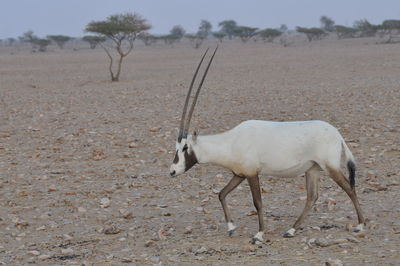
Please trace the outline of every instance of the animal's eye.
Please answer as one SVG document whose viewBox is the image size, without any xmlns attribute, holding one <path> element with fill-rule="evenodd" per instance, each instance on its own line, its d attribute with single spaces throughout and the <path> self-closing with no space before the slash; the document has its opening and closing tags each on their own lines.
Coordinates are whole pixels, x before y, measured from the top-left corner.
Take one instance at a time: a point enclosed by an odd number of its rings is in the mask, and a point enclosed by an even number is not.
<svg viewBox="0 0 400 266">
<path fill-rule="evenodd" d="M 188 149 L 188 145 L 187 147 L 186 143 L 182 150 L 184 152 Z"/>
</svg>

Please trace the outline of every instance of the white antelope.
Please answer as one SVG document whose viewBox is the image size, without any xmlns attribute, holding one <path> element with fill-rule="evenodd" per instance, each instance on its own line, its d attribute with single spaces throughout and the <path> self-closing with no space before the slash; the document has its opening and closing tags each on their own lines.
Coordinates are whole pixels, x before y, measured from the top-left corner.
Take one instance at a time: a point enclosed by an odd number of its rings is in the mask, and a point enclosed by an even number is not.
<svg viewBox="0 0 400 266">
<path fill-rule="evenodd" d="M 263 211 L 259 180 L 259 174 L 280 177 L 295 177 L 305 173 L 306 178 L 307 200 L 303 211 L 292 227 L 282 236 L 287 237 L 293 237 L 318 197 L 319 170 L 325 171 L 347 194 L 353 202 L 358 218 L 358 224 L 356 231 L 362 230 L 365 222 L 355 191 L 355 163 L 354 158 L 343 138 L 335 127 L 323 121 L 308 121 L 280 122 L 253 120 L 243 122 L 232 129 L 219 134 L 198 137 L 196 132 L 192 135 L 188 134 L 191 117 L 201 88 L 217 49 L 216 48 L 208 64 L 195 95 L 188 115 L 185 120 L 188 104 L 193 85 L 200 67 L 207 52 L 203 56 L 195 72 L 188 91 L 182 115 L 174 160 L 170 168 L 170 175 L 174 177 L 187 171 L 197 163 L 210 163 L 222 166 L 232 171 L 234 176 L 226 186 L 219 192 L 219 199 L 222 205 L 228 227 L 228 232 L 231 237 L 235 229 L 225 198 L 233 190 L 246 178 L 250 187 L 259 222 L 259 232 L 252 238 L 251 243 L 262 242 L 264 229 Z M 342 149 L 344 153 L 349 173 L 349 180 L 344 175 L 340 167 Z"/>
</svg>

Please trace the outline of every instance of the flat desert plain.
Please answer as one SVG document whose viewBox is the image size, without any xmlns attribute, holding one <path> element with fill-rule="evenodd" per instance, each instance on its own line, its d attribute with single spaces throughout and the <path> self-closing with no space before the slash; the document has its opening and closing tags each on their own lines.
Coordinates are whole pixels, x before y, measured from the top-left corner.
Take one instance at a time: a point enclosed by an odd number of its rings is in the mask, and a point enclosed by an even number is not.
<svg viewBox="0 0 400 266">
<path fill-rule="evenodd" d="M 324 120 L 338 128 L 357 159 L 356 187 L 361 206 L 368 221 L 365 231 L 356 235 L 351 231 L 357 223 L 355 211 L 347 195 L 325 174 L 321 173 L 318 201 L 297 235 L 289 240 L 281 235 L 291 227 L 304 206 L 306 193 L 304 176 L 289 179 L 260 176 L 267 229 L 262 245 L 250 245 L 249 240 L 258 231 L 258 223 L 248 184 L 244 182 L 227 197 L 237 228 L 234 237 L 229 237 L 218 197 L 218 193 L 233 175 L 228 170 L 212 165 L 197 165 L 189 172 L 176 178 L 169 178 L 169 167 L 173 160 L 178 127 L 185 96 L 194 70 L 206 47 L 214 47 L 216 42 L 210 41 L 197 50 L 183 42 L 172 47 L 159 44 L 149 48 L 139 44 L 124 62 L 120 82 L 109 82 L 108 59 L 102 49 L 91 50 L 83 46 L 78 49 L 49 47 L 46 53 L 31 53 L 29 49 L 0 47 L 0 264 L 8 265 L 242 265 L 341 265 L 400 265 L 400 44 L 376 44 L 376 39 L 337 40 L 330 39 L 310 43 L 301 41 L 287 47 L 259 42 L 223 42 L 212 65 L 192 120 L 192 128 L 203 134 L 219 133 L 249 119 L 280 121 L 311 120 Z"/>
</svg>

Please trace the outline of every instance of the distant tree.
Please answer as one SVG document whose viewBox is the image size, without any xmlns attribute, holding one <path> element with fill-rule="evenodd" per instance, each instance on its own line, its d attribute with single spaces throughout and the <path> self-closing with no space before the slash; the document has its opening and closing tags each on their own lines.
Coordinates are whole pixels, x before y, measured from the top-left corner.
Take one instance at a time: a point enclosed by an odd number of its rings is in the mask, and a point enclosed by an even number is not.
<svg viewBox="0 0 400 266">
<path fill-rule="evenodd" d="M 221 22 L 217 25 L 221 28 L 220 31 L 221 32 L 225 33 L 228 37 L 230 39 L 232 39 L 235 35 L 235 31 L 238 25 L 237 25 L 236 21 L 232 20 L 225 20 Z"/>
<path fill-rule="evenodd" d="M 273 42 L 275 38 L 281 36 L 282 34 L 282 32 L 278 30 L 270 28 L 269 28 L 262 30 L 258 32 L 258 34 L 264 42 Z"/>
<path fill-rule="evenodd" d="M 360 37 L 370 37 L 375 36 L 380 26 L 371 24 L 368 20 L 364 19 L 360 20 L 358 20 L 354 22 L 354 28 L 358 31 L 360 32 Z"/>
<path fill-rule="evenodd" d="M 312 28 L 298 27 L 297 26 L 296 31 L 300 33 L 304 33 L 307 37 L 308 41 L 310 42 L 314 40 L 319 40 L 323 38 L 326 34 L 325 31 L 319 28 Z"/>
<path fill-rule="evenodd" d="M 138 14 L 127 13 L 125 14 L 118 14 L 109 16 L 105 21 L 94 21 L 89 23 L 86 27 L 85 31 L 99 34 L 104 37 L 111 40 L 114 44 L 111 48 L 116 50 L 119 56 L 116 73 L 113 69 L 113 58 L 109 50 L 106 46 L 99 43 L 104 49 L 110 59 L 109 72 L 110 72 L 112 81 L 118 81 L 120 76 L 122 61 L 133 49 L 133 44 L 138 35 L 139 34 L 146 31 L 152 27 L 147 22 L 147 21 Z"/>
<path fill-rule="evenodd" d="M 243 43 L 245 43 L 254 36 L 255 36 L 256 32 L 258 28 L 245 26 L 238 26 L 234 31 L 236 36 L 237 36 L 241 39 Z"/>
<path fill-rule="evenodd" d="M 13 46 L 16 42 L 16 39 L 11 37 L 7 39 L 8 44 L 9 46 Z"/>
<path fill-rule="evenodd" d="M 335 27 L 335 31 L 337 35 L 338 39 L 351 38 L 352 38 L 356 37 L 357 31 L 357 30 L 351 27 L 344 26 L 340 25 L 336 25 Z"/>
<path fill-rule="evenodd" d="M 174 26 L 170 31 L 170 35 L 172 35 L 175 39 L 179 41 L 184 37 L 185 33 L 186 32 L 182 26 L 178 25 Z"/>
<path fill-rule="evenodd" d="M 36 36 L 32 30 L 30 30 L 26 32 L 20 37 L 18 38 L 23 42 L 27 42 L 31 44 L 32 46 L 33 51 L 35 51 L 35 49 L 37 49 L 41 52 L 45 52 L 46 51 L 48 46 L 51 42 L 50 40 L 44 38 L 40 38 Z"/>
<path fill-rule="evenodd" d="M 33 44 L 37 46 L 39 51 L 41 52 L 45 52 L 46 51 L 48 46 L 51 42 L 49 39 L 40 38 L 32 40 Z"/>
<path fill-rule="evenodd" d="M 212 25 L 209 21 L 205 20 L 202 20 L 199 27 L 197 34 L 198 35 L 204 37 L 202 38 L 207 38 L 210 34 L 212 29 Z"/>
<path fill-rule="evenodd" d="M 281 33 L 286 33 L 288 30 L 288 28 L 286 24 L 281 24 L 280 29 L 279 27 L 279 31 L 283 32 Z"/>
<path fill-rule="evenodd" d="M 150 46 L 151 45 L 157 41 L 157 37 L 147 32 L 143 32 L 139 34 L 138 35 L 138 39 L 140 39 L 146 46 Z"/>
<path fill-rule="evenodd" d="M 26 31 L 28 32 L 22 33 L 24 34 L 20 37 L 18 38 L 23 42 L 27 42 L 32 43 L 34 39 L 35 39 L 39 38 L 33 34 L 35 33 L 31 30 Z"/>
<path fill-rule="evenodd" d="M 394 36 L 399 34 L 400 32 L 400 20 L 385 20 L 380 27 L 380 28 L 383 32 L 385 35 L 389 35 L 389 37 L 387 41 L 386 42 L 388 43 L 392 43 L 397 41 L 394 41 Z"/>
<path fill-rule="evenodd" d="M 166 45 L 172 45 L 180 39 L 175 35 L 171 34 L 165 34 L 167 35 L 162 35 L 158 37 L 158 39 L 163 40 Z"/>
<path fill-rule="evenodd" d="M 205 38 L 203 35 L 195 34 L 186 34 L 185 36 L 190 42 L 193 48 L 198 49 L 201 45 L 203 42 Z"/>
<path fill-rule="evenodd" d="M 213 32 L 212 34 L 214 38 L 218 39 L 220 43 L 221 42 L 222 42 L 224 38 L 225 38 L 227 34 L 223 32 Z"/>
<path fill-rule="evenodd" d="M 72 39 L 71 37 L 63 35 L 48 35 L 47 38 L 56 43 L 60 49 L 63 49 L 66 42 Z"/>
<path fill-rule="evenodd" d="M 103 36 L 97 36 L 87 35 L 82 38 L 82 40 L 89 43 L 91 49 L 95 49 L 98 44 L 106 41 L 106 38 Z"/>
<path fill-rule="evenodd" d="M 335 21 L 332 19 L 326 16 L 321 16 L 320 19 L 321 27 L 324 31 L 329 32 L 334 32 L 335 30 Z"/>
</svg>

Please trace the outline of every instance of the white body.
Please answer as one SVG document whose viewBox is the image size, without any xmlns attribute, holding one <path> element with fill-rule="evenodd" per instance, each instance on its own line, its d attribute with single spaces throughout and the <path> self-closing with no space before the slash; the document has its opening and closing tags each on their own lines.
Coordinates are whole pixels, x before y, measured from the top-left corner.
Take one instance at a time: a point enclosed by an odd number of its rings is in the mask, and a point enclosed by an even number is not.
<svg viewBox="0 0 400 266">
<path fill-rule="evenodd" d="M 190 144 L 197 157 L 199 163 L 205 163 L 209 162 L 223 166 L 242 176 L 253 176 L 259 174 L 281 177 L 293 177 L 304 173 L 316 163 L 324 170 L 328 167 L 336 169 L 340 167 L 342 144 L 345 148 L 346 157 L 353 160 L 353 156 L 344 142 L 342 137 L 336 128 L 326 122 L 318 121 L 276 122 L 269 121 L 250 120 L 242 123 L 230 130 L 220 134 L 205 136 L 199 136 L 196 141 Z M 189 137 L 188 142 L 192 142 Z"/>
</svg>

